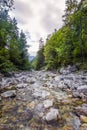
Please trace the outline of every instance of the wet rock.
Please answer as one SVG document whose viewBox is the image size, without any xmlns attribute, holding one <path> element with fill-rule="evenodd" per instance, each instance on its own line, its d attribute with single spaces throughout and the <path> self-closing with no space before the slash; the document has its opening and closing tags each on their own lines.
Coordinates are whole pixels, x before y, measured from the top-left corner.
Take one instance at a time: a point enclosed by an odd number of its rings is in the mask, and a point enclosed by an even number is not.
<svg viewBox="0 0 87 130">
<path fill-rule="evenodd" d="M 53 106 L 53 101 L 49 100 L 45 100 L 43 103 L 45 109 L 49 108 L 49 107 Z"/>
<path fill-rule="evenodd" d="M 4 98 L 15 97 L 16 95 L 16 90 L 11 90 L 7 91 L 1 94 L 1 97 Z"/>
<path fill-rule="evenodd" d="M 50 110 L 46 115 L 45 119 L 47 122 L 56 121 L 59 119 L 60 119 L 60 115 L 58 109 L 51 108 Z"/>
</svg>

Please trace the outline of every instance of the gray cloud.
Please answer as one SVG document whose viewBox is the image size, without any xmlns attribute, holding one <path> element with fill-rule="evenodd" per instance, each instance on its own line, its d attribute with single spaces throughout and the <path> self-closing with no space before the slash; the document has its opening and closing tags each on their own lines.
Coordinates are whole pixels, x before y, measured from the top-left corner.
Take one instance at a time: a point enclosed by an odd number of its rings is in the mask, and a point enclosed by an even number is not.
<svg viewBox="0 0 87 130">
<path fill-rule="evenodd" d="M 44 27 L 45 31 L 50 32 L 52 32 L 56 27 L 57 29 L 60 28 L 61 24 L 62 24 L 62 20 L 60 19 L 62 19 L 63 11 L 62 11 L 58 8 L 54 6 L 56 5 L 53 5 L 49 4 L 46 9 L 41 20 L 42 26 Z"/>
<path fill-rule="evenodd" d="M 32 39 L 35 41 L 38 41 L 40 37 L 46 38 L 47 35 L 53 32 L 55 28 L 59 29 L 62 23 L 62 18 L 61 16 L 63 15 L 63 11 L 65 7 L 64 5 L 65 1 L 66 0 L 15 0 L 15 9 L 12 14 L 14 18 L 14 16 L 15 16 L 19 24 L 18 23 L 19 28 L 25 30 L 23 31 L 28 32 L 29 30 Z M 30 43 L 33 47 L 30 48 L 31 53 L 37 51 L 39 42 L 33 43 L 34 42 Z"/>
<path fill-rule="evenodd" d="M 16 17 L 18 18 L 16 19 L 21 19 L 19 18 L 23 19 L 24 22 L 24 20 L 27 21 L 26 19 L 28 19 L 28 17 L 33 17 L 34 13 L 33 15 L 33 11 L 30 5 L 28 4 L 30 3 L 22 2 L 21 0 L 17 0 L 15 3 L 15 8 L 14 12 Z"/>
</svg>

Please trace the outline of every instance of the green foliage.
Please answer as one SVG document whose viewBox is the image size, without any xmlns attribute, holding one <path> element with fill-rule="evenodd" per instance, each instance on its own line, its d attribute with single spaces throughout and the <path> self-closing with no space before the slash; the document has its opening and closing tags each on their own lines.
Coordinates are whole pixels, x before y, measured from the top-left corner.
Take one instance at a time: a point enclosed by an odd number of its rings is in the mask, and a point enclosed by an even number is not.
<svg viewBox="0 0 87 130">
<path fill-rule="evenodd" d="M 69 64 L 85 63 L 87 58 L 87 4 L 86 0 L 82 1 L 79 3 L 78 4 L 76 0 L 67 0 L 66 3 L 66 8 L 64 18 L 64 26 L 51 36 L 52 37 L 48 39 L 44 48 L 44 50 L 45 62 L 48 69 L 55 69 L 61 66 L 65 66 Z"/>
<path fill-rule="evenodd" d="M 25 33 L 24 35 L 23 30 L 20 34 L 17 26 L 17 22 L 15 18 L 11 19 L 9 15 L 8 14 L 9 10 L 12 8 L 13 4 L 13 0 L 4 0 L 6 1 L 1 0 L 0 3 L 0 72 L 4 72 L 3 73 L 19 69 L 24 70 L 29 70 L 30 68 L 30 64 L 28 56 L 27 47 L 27 43 Z"/>
<path fill-rule="evenodd" d="M 44 65 L 44 56 L 43 51 L 44 53 L 44 48 L 41 48 L 37 53 L 37 55 L 35 59 L 33 60 L 32 65 L 35 70 L 37 70 L 41 69 Z"/>
</svg>

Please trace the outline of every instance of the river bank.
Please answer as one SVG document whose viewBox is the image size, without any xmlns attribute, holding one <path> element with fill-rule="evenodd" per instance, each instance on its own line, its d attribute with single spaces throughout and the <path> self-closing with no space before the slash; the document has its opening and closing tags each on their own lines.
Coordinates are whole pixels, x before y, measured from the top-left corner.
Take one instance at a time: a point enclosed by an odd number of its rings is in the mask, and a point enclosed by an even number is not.
<svg viewBox="0 0 87 130">
<path fill-rule="evenodd" d="M 1 77 L 0 80 L 0 130 L 86 130 L 87 128 L 87 73 L 86 71 L 62 73 L 68 71 L 62 71 L 61 73 L 48 71 L 42 70 L 44 71 L 40 71 L 24 72 L 16 73 L 11 77 Z"/>
</svg>

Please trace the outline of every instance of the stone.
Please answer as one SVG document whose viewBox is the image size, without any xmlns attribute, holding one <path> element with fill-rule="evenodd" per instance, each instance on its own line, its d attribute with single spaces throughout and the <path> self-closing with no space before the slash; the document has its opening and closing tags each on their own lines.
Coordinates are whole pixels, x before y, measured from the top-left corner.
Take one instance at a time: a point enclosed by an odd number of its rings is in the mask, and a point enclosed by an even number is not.
<svg viewBox="0 0 87 130">
<path fill-rule="evenodd" d="M 46 114 L 46 118 L 45 116 L 46 121 L 50 122 L 51 121 L 58 121 L 56 120 L 60 119 L 60 115 L 58 109 L 51 108 L 50 111 Z"/>
<path fill-rule="evenodd" d="M 1 94 L 1 97 L 4 98 L 15 97 L 16 95 L 16 90 L 11 90 L 7 91 Z"/>
<path fill-rule="evenodd" d="M 0 95 L 0 97 L 0 102 L 2 99 Z"/>
<path fill-rule="evenodd" d="M 45 109 L 49 108 L 49 107 L 53 106 L 53 101 L 49 100 L 44 100 L 43 104 Z"/>
<path fill-rule="evenodd" d="M 34 97 L 37 98 L 45 98 L 50 95 L 50 92 L 49 92 L 45 90 L 37 90 L 39 91 L 35 91 L 33 94 Z"/>
<path fill-rule="evenodd" d="M 81 86 L 80 86 L 77 88 L 78 92 L 82 93 L 87 94 L 87 85 L 83 85 Z"/>
<path fill-rule="evenodd" d="M 85 116 L 81 115 L 80 118 L 81 121 L 85 123 L 87 123 L 87 116 Z"/>
<path fill-rule="evenodd" d="M 41 103 L 39 103 L 35 108 L 36 113 L 37 111 L 40 112 L 43 110 L 43 104 Z"/>
<path fill-rule="evenodd" d="M 81 98 L 81 96 L 79 92 L 73 92 L 73 94 L 72 94 L 74 98 Z"/>
<path fill-rule="evenodd" d="M 27 84 L 23 83 L 19 83 L 21 84 L 17 84 L 17 88 L 20 89 L 27 87 Z"/>
<path fill-rule="evenodd" d="M 82 115 L 83 115 L 87 116 L 87 106 L 82 105 L 84 106 L 79 106 L 75 108 L 77 114 Z"/>
<path fill-rule="evenodd" d="M 65 75 L 69 74 L 78 70 L 76 66 L 74 65 L 71 66 L 70 64 L 69 66 L 65 68 L 61 68 L 60 71 L 60 73 Z"/>
<path fill-rule="evenodd" d="M 60 130 L 74 130 L 72 126 L 65 126 Z"/>
</svg>

